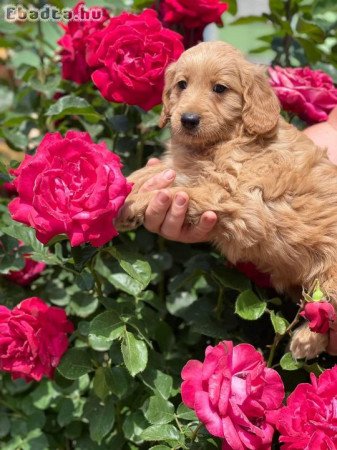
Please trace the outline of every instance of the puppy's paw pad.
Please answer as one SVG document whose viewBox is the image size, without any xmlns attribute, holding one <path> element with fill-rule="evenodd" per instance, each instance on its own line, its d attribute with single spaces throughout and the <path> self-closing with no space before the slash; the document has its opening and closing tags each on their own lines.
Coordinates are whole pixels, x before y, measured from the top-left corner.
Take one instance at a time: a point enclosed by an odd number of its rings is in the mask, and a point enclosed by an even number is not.
<svg viewBox="0 0 337 450">
<path fill-rule="evenodd" d="M 119 217 L 115 223 L 116 228 L 120 231 L 125 231 L 134 229 L 138 227 L 143 224 L 143 218 L 139 216 L 129 216 L 125 217 Z"/>
</svg>

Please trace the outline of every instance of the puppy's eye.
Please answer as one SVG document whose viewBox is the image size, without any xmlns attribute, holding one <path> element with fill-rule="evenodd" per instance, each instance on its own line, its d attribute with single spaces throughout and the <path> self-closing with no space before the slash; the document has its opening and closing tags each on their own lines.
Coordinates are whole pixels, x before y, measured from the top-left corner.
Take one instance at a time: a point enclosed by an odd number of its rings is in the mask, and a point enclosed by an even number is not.
<svg viewBox="0 0 337 450">
<path fill-rule="evenodd" d="M 217 93 L 223 93 L 227 88 L 227 87 L 221 84 L 215 84 L 213 87 L 213 91 Z"/>
<path fill-rule="evenodd" d="M 179 88 L 179 89 L 183 90 L 187 88 L 187 82 L 184 80 L 182 80 L 177 83 L 177 84 Z"/>
</svg>

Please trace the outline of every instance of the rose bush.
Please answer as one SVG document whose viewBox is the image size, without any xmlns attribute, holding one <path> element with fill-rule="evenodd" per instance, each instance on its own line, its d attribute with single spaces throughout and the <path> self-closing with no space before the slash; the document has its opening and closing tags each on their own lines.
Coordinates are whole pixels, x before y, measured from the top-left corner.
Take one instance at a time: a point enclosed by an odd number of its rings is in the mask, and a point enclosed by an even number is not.
<svg viewBox="0 0 337 450">
<path fill-rule="evenodd" d="M 226 5 L 216 1 L 204 2 L 138 0 L 121 2 L 104 2 L 103 16 L 96 21 L 75 22 L 74 18 L 62 28 L 53 21 L 3 23 L 0 55 L 7 67 L 0 70 L 0 151 L 5 155 L 0 167 L 0 400 L 0 446 L 7 449 L 138 450 L 213 450 L 222 448 L 277 449 L 283 446 L 336 447 L 332 431 L 336 427 L 334 409 L 336 379 L 331 374 L 307 384 L 311 373 L 318 375 L 333 366 L 337 360 L 326 353 L 312 361 L 295 361 L 287 351 L 290 335 L 311 307 L 300 307 L 283 295 L 279 297 L 270 286 L 268 276 L 259 274 L 249 263 L 233 267 L 206 244 L 185 245 L 167 241 L 142 229 L 117 236 L 112 223 L 130 188 L 124 177 L 164 151 L 168 131 L 157 128 L 160 108 L 150 106 L 159 104 L 165 67 L 180 55 L 183 40 L 187 47 L 200 38 L 206 21 L 219 22 Z M 336 42 L 334 4 L 318 0 L 309 8 L 307 2 L 285 2 L 269 1 L 270 13 L 237 19 L 239 24 L 267 21 L 270 31 L 254 49 L 255 55 L 268 49 L 264 62 L 273 54 L 272 66 L 307 66 L 334 75 L 337 64 L 333 49 Z M 307 300 L 316 300 L 320 311 L 307 318 L 314 329 L 325 330 L 333 311 L 323 305 L 324 293 L 317 289 L 304 295 Z M 31 264 L 46 265 L 37 278 L 24 286 L 7 279 L 15 273 L 25 276 L 27 254 Z M 319 111 L 314 120 L 322 118 L 320 96 L 306 97 L 301 111 Z M 332 322 L 329 331 L 329 352 L 337 354 L 337 324 Z M 226 23 L 233 21 L 237 2 L 228 2 Z M 291 400 L 282 408 L 283 385 Z M 5 189 L 14 177 L 14 190 L 9 196 Z M 169 16 L 165 20 L 160 5 L 165 5 Z M 305 125 L 297 118 L 291 117 L 298 127 Z M 182 403 L 180 391 L 182 367 L 183 372 Z M 58 7 L 68 7 L 63 0 L 57 1 Z M 80 1 L 74 12 L 86 6 Z M 301 386 L 306 398 L 295 389 Z M 181 23 L 173 22 L 182 13 Z"/>
<path fill-rule="evenodd" d="M 12 311 L 0 305 L 0 370 L 10 372 L 13 378 L 23 378 L 27 381 L 40 381 L 43 376 L 52 377 L 54 371 L 68 347 L 68 341 L 67 334 L 73 332 L 73 326 L 67 318 L 63 309 L 48 306 L 39 298 L 34 297 L 21 301 Z"/>
<path fill-rule="evenodd" d="M 88 133 L 69 131 L 63 139 L 59 133 L 47 134 L 42 141 L 34 156 L 26 155 L 25 159 L 18 168 L 12 171 L 16 178 L 14 182 L 18 195 L 8 206 L 13 219 L 35 228 L 37 232 L 37 237 L 41 242 L 46 244 L 54 237 L 63 233 L 68 235 L 72 246 L 77 246 L 87 241 L 96 246 L 103 245 L 118 234 L 112 223 L 131 189 L 131 185 L 126 180 L 120 171 L 121 165 L 119 157 L 109 151 L 104 143 L 98 144 L 93 143 Z"/>
</svg>

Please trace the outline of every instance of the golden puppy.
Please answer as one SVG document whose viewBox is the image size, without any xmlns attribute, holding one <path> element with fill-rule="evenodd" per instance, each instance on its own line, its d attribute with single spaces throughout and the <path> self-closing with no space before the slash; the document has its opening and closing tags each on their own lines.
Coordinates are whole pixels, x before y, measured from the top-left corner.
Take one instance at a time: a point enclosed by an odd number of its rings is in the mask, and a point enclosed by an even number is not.
<svg viewBox="0 0 337 450">
<path fill-rule="evenodd" d="M 161 164 L 136 171 L 130 178 L 135 184 L 117 223 L 119 229 L 130 229 L 142 224 L 145 210 L 153 193 L 138 193 L 139 187 L 154 174 L 168 168 L 174 169 L 177 173 L 174 189 L 187 191 L 190 199 L 186 222 L 197 223 L 202 212 L 214 210 L 219 221 L 210 235 L 210 240 L 230 262 L 251 261 L 262 271 L 270 273 L 273 284 L 278 291 L 290 290 L 299 285 L 309 292 L 317 279 L 333 303 L 337 305 L 337 168 L 328 159 L 325 150 L 316 146 L 310 139 L 282 119 L 278 100 L 261 69 L 245 60 L 239 51 L 222 42 L 210 42 L 200 44 L 184 52 L 178 61 L 167 68 L 161 120 L 161 127 L 170 121 L 172 138 Z M 311 332 L 306 324 L 296 331 L 289 346 L 295 358 L 314 357 L 328 347 L 328 336 Z"/>
</svg>

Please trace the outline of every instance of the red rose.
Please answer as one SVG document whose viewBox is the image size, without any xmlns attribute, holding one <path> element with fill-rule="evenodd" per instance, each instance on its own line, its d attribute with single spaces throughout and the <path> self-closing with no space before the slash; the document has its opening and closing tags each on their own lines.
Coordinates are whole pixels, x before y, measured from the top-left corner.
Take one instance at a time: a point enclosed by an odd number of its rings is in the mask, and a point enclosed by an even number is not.
<svg viewBox="0 0 337 450">
<path fill-rule="evenodd" d="M 8 197 L 12 197 L 16 195 L 17 193 L 16 189 L 13 183 L 14 182 L 6 182 L 2 184 L 0 188 L 1 192 L 2 193 L 3 193 Z"/>
<path fill-rule="evenodd" d="M 270 275 L 259 271 L 254 264 L 253 264 L 249 262 L 243 262 L 241 263 L 237 263 L 235 266 L 239 271 L 245 275 L 258 286 L 264 288 L 268 288 L 272 287 L 270 276 Z"/>
<path fill-rule="evenodd" d="M 335 310 L 331 303 L 324 301 L 314 301 L 312 302 L 307 302 L 303 310 L 300 314 L 304 318 L 309 321 L 309 328 L 314 332 L 324 334 L 328 332 L 330 325 L 336 318 Z"/>
<path fill-rule="evenodd" d="M 41 142 L 34 156 L 26 155 L 19 168 L 11 172 L 17 177 L 14 182 L 19 195 L 9 203 L 9 210 L 13 219 L 35 228 L 37 237 L 43 244 L 47 244 L 53 237 L 59 234 L 67 234 L 73 247 L 89 241 L 94 246 L 101 246 L 110 240 L 118 234 L 112 223 L 132 188 L 120 171 L 121 165 L 119 157 L 108 150 L 105 143 L 97 144 L 93 143 L 89 134 L 84 132 L 68 131 L 64 138 L 58 133 L 48 133 Z"/>
<path fill-rule="evenodd" d="M 204 27 L 208 24 L 215 23 L 219 25 L 223 25 L 221 17 L 224 12 L 228 9 L 228 4 L 217 0 L 164 0 L 161 4 L 163 21 L 168 24 L 180 24 L 189 29 Z"/>
<path fill-rule="evenodd" d="M 303 68 L 282 68 L 277 66 L 273 68 L 269 68 L 270 80 L 271 85 L 274 89 L 284 109 L 294 113 L 309 123 L 321 122 L 328 120 L 328 114 L 337 104 L 337 90 L 334 86 L 332 78 L 325 73 L 319 70 L 313 70 L 307 67 Z"/>
<path fill-rule="evenodd" d="M 67 333 L 73 332 L 73 325 L 67 318 L 63 309 L 46 305 L 40 298 L 34 297 L 24 300 L 12 310 L 0 305 L 0 369 L 11 373 L 13 379 L 23 378 L 27 381 L 35 380 L 40 381 L 43 376 L 52 377 L 55 369 L 59 363 L 68 346 Z"/>
<path fill-rule="evenodd" d="M 279 440 L 282 444 L 282 450 L 332 450 L 337 448 L 337 434 L 336 430 L 337 424 L 336 410 L 337 404 L 337 365 L 331 369 L 327 370 L 317 378 L 311 373 L 311 383 L 300 383 L 290 395 L 287 399 L 287 405 L 277 411 L 268 414 L 268 419 L 274 422 L 281 435 Z"/>
<path fill-rule="evenodd" d="M 211 23 L 215 23 L 219 25 L 223 25 L 221 17 L 224 12 L 228 9 L 228 4 L 217 0 L 165 0 L 160 3 L 159 11 L 163 22 L 166 26 L 178 25 L 184 27 L 184 43 L 189 47 L 198 43 L 202 38 L 205 26 Z"/>
<path fill-rule="evenodd" d="M 85 83 L 91 80 L 91 76 L 93 69 L 89 67 L 86 61 L 86 57 L 87 45 L 89 37 L 97 31 L 103 29 L 109 17 L 108 11 L 104 8 L 95 7 L 89 8 L 85 8 L 85 2 L 79 1 L 72 11 L 74 15 L 81 14 L 81 10 L 85 14 L 94 14 L 98 20 L 89 19 L 81 20 L 69 20 L 68 25 L 62 25 L 66 33 L 58 40 L 58 44 L 62 47 L 61 53 L 62 73 L 62 78 L 74 81 L 79 84 Z"/>
<path fill-rule="evenodd" d="M 25 256 L 25 265 L 22 270 L 14 271 L 9 272 L 5 277 L 10 280 L 22 286 L 27 286 L 29 285 L 40 276 L 41 272 L 46 268 L 46 264 L 42 262 L 33 261 L 29 256 Z"/>
<path fill-rule="evenodd" d="M 112 18 L 105 29 L 97 33 L 89 40 L 88 51 L 88 63 L 98 68 L 92 73 L 92 80 L 107 100 L 132 105 L 137 105 L 147 111 L 161 102 L 162 93 L 164 84 L 164 75 L 166 67 L 180 56 L 183 51 L 182 36 L 168 29 L 164 28 L 158 19 L 155 10 L 146 10 L 139 15 L 124 12 L 120 16 Z M 96 49 L 98 39 L 101 45 Z"/>
</svg>

